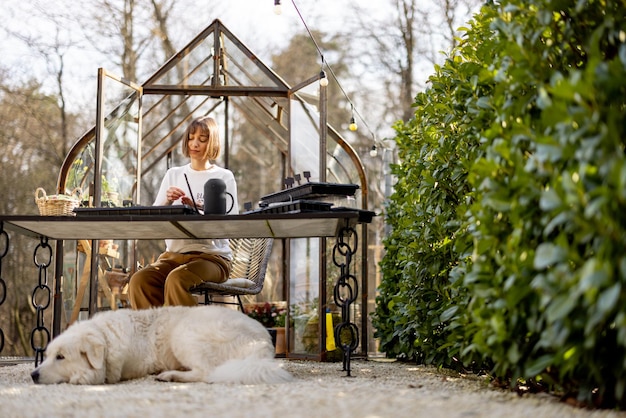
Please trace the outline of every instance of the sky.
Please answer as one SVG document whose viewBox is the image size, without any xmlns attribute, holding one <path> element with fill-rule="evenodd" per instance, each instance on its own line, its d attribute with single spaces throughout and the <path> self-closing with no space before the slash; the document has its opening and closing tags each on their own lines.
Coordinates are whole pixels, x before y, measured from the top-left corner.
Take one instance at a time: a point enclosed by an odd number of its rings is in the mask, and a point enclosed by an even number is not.
<svg viewBox="0 0 626 418">
<path fill-rule="evenodd" d="M 215 1 L 198 0 L 193 2 L 199 7 L 187 14 L 185 21 L 181 23 L 190 34 L 189 40 L 216 19 L 220 19 L 231 31 L 256 53 L 260 55 L 266 54 L 275 46 L 283 46 L 287 44 L 291 35 L 295 33 L 307 33 L 302 20 L 312 27 L 318 25 L 329 32 L 341 31 L 344 16 L 347 11 L 348 1 L 326 0 L 299 0 L 294 3 L 298 6 L 299 14 L 291 0 L 282 0 L 282 14 L 278 15 L 274 13 L 274 0 L 228 0 L 227 4 L 215 8 L 207 7 Z M 54 28 L 50 23 L 40 19 L 34 20 L 29 12 L 30 6 L 19 6 L 19 0 L 2 0 L 0 4 L 0 14 L 4 19 L 2 26 L 6 26 L 15 31 L 25 32 L 38 37 L 54 37 Z M 0 51 L 5 65 L 23 66 L 33 62 L 23 43 L 13 41 L 3 35 L 0 39 Z M 25 4 L 41 4 L 54 11 L 56 5 L 60 5 L 59 0 L 32 0 Z M 76 31 L 80 28 L 66 28 Z"/>
<path fill-rule="evenodd" d="M 388 12 L 389 2 L 380 0 L 282 0 L 282 15 L 274 14 L 274 0 L 178 0 L 174 3 L 179 9 L 177 15 L 185 16 L 184 21 L 175 21 L 175 28 L 171 32 L 178 36 L 174 45 L 179 50 L 218 17 L 264 64 L 270 64 L 273 52 L 287 45 L 293 34 L 307 34 L 307 26 L 311 29 L 318 28 L 328 33 L 340 33 L 345 31 L 345 21 L 351 17 L 351 4 L 358 4 L 363 10 L 362 20 L 375 19 Z M 68 110 L 73 111 L 85 109 L 95 112 L 96 78 L 99 67 L 115 72 L 117 66 L 93 48 L 88 46 L 79 50 L 74 48 L 65 56 L 64 80 L 73 80 L 65 84 L 68 89 Z M 74 0 L 0 0 L 0 14 L 3 18 L 0 28 L 4 27 L 42 39 L 49 39 L 51 45 L 55 35 L 54 27 L 50 23 L 32 16 L 32 8 L 39 6 L 47 12 L 61 10 L 63 5 L 70 5 L 70 13 L 80 13 L 76 7 L 81 3 Z M 51 93 L 56 93 L 56 82 L 50 75 L 45 59 L 40 55 L 35 55 L 20 42 L 6 36 L 0 29 L 0 69 L 9 69 L 12 80 L 25 80 L 34 75 L 38 80 L 47 77 L 48 81 L 44 86 Z M 349 91 L 350 87 L 361 88 L 364 84 L 373 95 L 385 87 L 369 80 L 338 80 L 341 86 Z M 359 98 L 349 97 L 358 119 L 368 119 L 367 113 L 373 113 L 372 117 L 379 118 L 379 111 L 364 109 L 365 105 L 358 102 Z M 62 29 L 73 36 L 80 34 L 86 22 L 81 22 Z M 151 74 L 164 63 L 149 63 L 150 69 L 145 77 Z M 385 132 L 379 133 L 378 138 L 394 134 L 390 122 Z M 428 70 L 422 78 L 426 80 L 432 67 L 428 65 Z M 325 55 L 331 68 L 335 64 Z M 140 84 L 146 80 L 133 80 Z"/>
<path fill-rule="evenodd" d="M 179 49 L 218 17 L 230 30 L 266 64 L 270 63 L 272 51 L 287 45 L 291 36 L 296 33 L 306 34 L 307 30 L 302 20 L 310 27 L 320 26 L 329 32 L 340 31 L 349 1 L 325 0 L 282 0 L 282 14 L 278 15 L 274 13 L 274 0 L 229 0 L 212 7 L 217 2 L 208 0 L 186 0 L 195 7 L 187 13 L 185 22 L 178 22 L 189 35 L 174 46 Z M 59 10 L 67 0 L 32 0 L 22 4 L 17 0 L 2 0 L 0 4 L 0 16 L 5 17 L 2 26 L 34 37 L 52 40 L 55 35 L 54 27 L 50 23 L 40 19 L 34 19 L 29 11 L 35 5 L 40 5 L 48 10 Z M 72 93 L 87 101 L 93 96 L 96 86 L 96 77 L 99 66 L 111 70 L 114 66 L 98 53 L 87 48 L 79 50 L 70 50 L 66 56 L 65 75 L 72 79 L 76 87 Z M 24 44 L 5 36 L 0 36 L 0 56 L 2 56 L 2 67 L 10 69 L 13 80 L 33 74 L 41 78 L 49 74 L 44 59 L 26 48 Z M 65 28 L 75 34 L 82 29 L 76 27 Z M 54 79 L 49 81 L 48 88 L 55 89 Z M 141 84 L 145 80 L 133 80 Z"/>
</svg>

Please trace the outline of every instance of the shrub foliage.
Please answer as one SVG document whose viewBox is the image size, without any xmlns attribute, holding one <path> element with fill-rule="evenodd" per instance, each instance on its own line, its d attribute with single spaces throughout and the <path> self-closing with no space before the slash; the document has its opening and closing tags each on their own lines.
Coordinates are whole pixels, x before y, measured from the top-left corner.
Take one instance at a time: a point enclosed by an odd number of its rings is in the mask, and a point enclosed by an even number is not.
<svg viewBox="0 0 626 418">
<path fill-rule="evenodd" d="M 429 79 L 429 88 L 415 98 L 415 118 L 395 126 L 400 163 L 392 168 L 398 180 L 384 214 L 393 231 L 385 240 L 386 254 L 380 265 L 384 276 L 372 320 L 386 355 L 442 366 L 490 370 L 494 377 L 512 382 L 530 381 L 595 404 L 626 407 L 626 86 L 626 4 L 620 0 L 505 0 L 486 4 L 465 29 L 465 36 Z"/>
</svg>

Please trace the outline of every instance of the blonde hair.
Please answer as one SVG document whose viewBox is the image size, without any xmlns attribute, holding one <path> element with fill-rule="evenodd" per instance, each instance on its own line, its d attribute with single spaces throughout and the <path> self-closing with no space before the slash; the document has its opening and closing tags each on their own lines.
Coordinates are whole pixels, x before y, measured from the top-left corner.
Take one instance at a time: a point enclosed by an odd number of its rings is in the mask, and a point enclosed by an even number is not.
<svg viewBox="0 0 626 418">
<path fill-rule="evenodd" d="M 182 142 L 182 152 L 185 157 L 189 157 L 189 151 L 188 144 L 190 135 L 197 133 L 201 135 L 205 135 L 209 138 L 207 144 L 206 153 L 204 157 L 210 160 L 216 160 L 219 156 L 221 149 L 219 137 L 219 131 L 217 123 L 214 118 L 207 116 L 195 119 L 190 123 L 185 132 L 184 139 Z"/>
</svg>

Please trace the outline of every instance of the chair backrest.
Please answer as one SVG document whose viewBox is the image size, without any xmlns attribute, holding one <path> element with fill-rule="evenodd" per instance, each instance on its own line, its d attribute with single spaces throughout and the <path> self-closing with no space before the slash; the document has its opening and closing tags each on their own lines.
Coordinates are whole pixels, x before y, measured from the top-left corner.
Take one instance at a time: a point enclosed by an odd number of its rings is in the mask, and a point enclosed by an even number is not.
<svg viewBox="0 0 626 418">
<path fill-rule="evenodd" d="M 190 293 L 204 295 L 204 300 L 198 302 L 202 304 L 219 303 L 238 305 L 242 312 L 244 312 L 243 302 L 240 296 L 245 295 L 256 295 L 262 291 L 267 268 L 273 244 L 273 238 L 236 238 L 229 241 L 233 257 L 229 278 L 225 283 L 203 282 L 190 289 Z M 219 301 L 213 299 L 212 295 L 232 296 L 236 297 L 236 302 Z"/>
<path fill-rule="evenodd" d="M 273 238 L 238 238 L 234 239 L 230 239 L 230 246 L 232 253 L 232 266 L 229 278 L 244 278 L 256 282 L 254 288 L 262 288 L 273 244 Z"/>
</svg>

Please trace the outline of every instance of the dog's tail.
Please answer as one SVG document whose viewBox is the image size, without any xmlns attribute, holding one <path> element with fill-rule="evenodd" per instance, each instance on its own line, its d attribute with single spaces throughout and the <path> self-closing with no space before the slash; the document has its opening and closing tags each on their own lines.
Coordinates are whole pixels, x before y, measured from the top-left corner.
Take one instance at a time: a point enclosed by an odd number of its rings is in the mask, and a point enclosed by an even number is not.
<svg viewBox="0 0 626 418">
<path fill-rule="evenodd" d="M 226 362 L 219 366 L 208 375 L 206 379 L 207 383 L 233 383 L 248 384 L 271 383 L 282 383 L 292 381 L 293 377 L 288 371 L 284 369 L 282 363 L 273 359 L 253 358 L 247 358 L 243 359 L 233 359 Z"/>
</svg>

